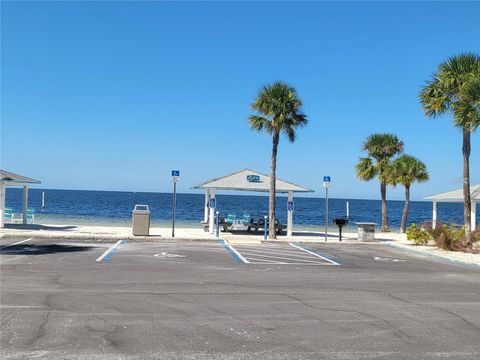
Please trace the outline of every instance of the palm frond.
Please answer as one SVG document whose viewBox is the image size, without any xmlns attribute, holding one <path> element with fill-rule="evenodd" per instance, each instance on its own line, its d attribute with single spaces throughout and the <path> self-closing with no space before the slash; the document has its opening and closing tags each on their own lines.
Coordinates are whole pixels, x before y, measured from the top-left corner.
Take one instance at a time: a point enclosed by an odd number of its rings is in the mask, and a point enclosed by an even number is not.
<svg viewBox="0 0 480 360">
<path fill-rule="evenodd" d="M 363 181 L 369 181 L 373 179 L 377 175 L 377 171 L 371 158 L 360 158 L 358 163 L 357 163 L 355 167 L 356 171 L 356 174 L 359 179 Z"/>
<path fill-rule="evenodd" d="M 278 81 L 274 83 L 266 85 L 260 90 L 251 106 L 253 110 L 259 114 L 250 116 L 249 119 L 250 124 L 255 130 L 260 131 L 264 130 L 269 133 L 276 132 L 282 132 L 287 136 L 290 142 L 294 141 L 296 137 L 295 129 L 304 126 L 308 123 L 307 116 L 301 110 L 302 102 L 294 88 L 283 82 Z"/>
</svg>

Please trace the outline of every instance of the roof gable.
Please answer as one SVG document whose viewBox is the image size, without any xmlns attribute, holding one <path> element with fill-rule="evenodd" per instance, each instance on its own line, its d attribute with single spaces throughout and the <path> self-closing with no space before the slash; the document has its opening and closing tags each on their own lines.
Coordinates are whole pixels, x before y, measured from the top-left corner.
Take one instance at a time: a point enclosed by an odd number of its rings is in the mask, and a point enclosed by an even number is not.
<svg viewBox="0 0 480 360">
<path fill-rule="evenodd" d="M 5 184 L 11 183 L 16 184 L 14 183 L 27 184 L 40 184 L 41 182 L 37 180 L 26 177 L 22 175 L 17 174 L 0 169 L 0 182 L 7 183 Z"/>
<path fill-rule="evenodd" d="M 250 169 L 245 169 L 217 178 L 212 179 L 193 187 L 193 189 L 205 189 L 232 190 L 245 191 L 264 192 L 268 192 L 270 188 L 270 176 L 258 172 Z M 276 191 L 279 193 L 283 193 L 291 191 L 294 192 L 313 192 L 313 190 L 307 188 L 287 181 L 281 180 L 277 178 L 276 181 Z"/>
<path fill-rule="evenodd" d="M 434 201 L 455 202 L 463 202 L 463 189 L 457 189 L 452 191 L 451 191 L 429 196 L 424 199 Z M 480 201 L 480 184 L 476 185 L 471 185 L 470 188 L 471 200 Z"/>
</svg>

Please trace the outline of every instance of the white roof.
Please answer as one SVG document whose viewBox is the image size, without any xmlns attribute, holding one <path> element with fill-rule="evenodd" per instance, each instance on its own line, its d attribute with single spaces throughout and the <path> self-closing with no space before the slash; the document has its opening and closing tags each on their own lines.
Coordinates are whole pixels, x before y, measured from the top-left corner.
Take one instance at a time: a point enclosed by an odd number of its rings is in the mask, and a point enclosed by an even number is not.
<svg viewBox="0 0 480 360">
<path fill-rule="evenodd" d="M 41 182 L 37 180 L 30 178 L 14 173 L 6 171 L 7 170 L 0 169 L 0 183 L 3 183 L 8 186 L 18 186 L 30 184 L 40 184 Z"/>
<path fill-rule="evenodd" d="M 223 177 L 212 179 L 193 187 L 193 189 L 208 189 L 231 190 L 263 192 L 268 192 L 270 188 L 270 176 L 248 169 L 243 169 L 243 170 L 223 176 Z M 276 181 L 276 192 L 281 193 L 285 193 L 290 191 L 295 192 L 313 192 L 314 190 L 289 182 L 281 180 L 277 178 Z"/>
<path fill-rule="evenodd" d="M 427 200 L 443 202 L 463 202 L 463 188 L 455 190 L 430 196 L 424 198 Z M 470 185 L 471 201 L 480 201 L 480 184 L 475 185 Z"/>
</svg>

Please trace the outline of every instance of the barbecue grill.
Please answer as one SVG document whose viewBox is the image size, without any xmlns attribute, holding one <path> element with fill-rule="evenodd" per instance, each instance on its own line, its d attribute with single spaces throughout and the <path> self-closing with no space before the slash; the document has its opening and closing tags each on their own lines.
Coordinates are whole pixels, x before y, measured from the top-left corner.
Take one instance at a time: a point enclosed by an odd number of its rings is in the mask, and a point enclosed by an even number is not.
<svg viewBox="0 0 480 360">
<path fill-rule="evenodd" d="M 342 241 L 342 227 L 347 225 L 349 220 L 347 219 L 349 218 L 337 218 L 333 219 L 333 224 L 337 225 L 339 228 L 339 241 Z"/>
</svg>

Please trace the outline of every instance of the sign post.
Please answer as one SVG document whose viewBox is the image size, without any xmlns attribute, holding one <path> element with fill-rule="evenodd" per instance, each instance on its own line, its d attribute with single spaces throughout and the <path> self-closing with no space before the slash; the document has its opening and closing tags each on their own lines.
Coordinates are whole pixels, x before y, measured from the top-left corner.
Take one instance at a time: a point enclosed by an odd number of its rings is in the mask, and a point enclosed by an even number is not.
<svg viewBox="0 0 480 360">
<path fill-rule="evenodd" d="M 210 215 L 209 224 L 209 233 L 212 234 L 214 233 L 214 229 L 215 223 L 214 224 L 215 219 L 216 201 L 214 190 L 212 188 L 211 196 L 209 200 Z"/>
<path fill-rule="evenodd" d="M 219 236 L 219 211 L 216 211 L 216 237 L 218 240 Z"/>
<path fill-rule="evenodd" d="M 325 189 L 325 242 L 327 242 L 328 234 L 328 189 L 330 185 L 331 181 L 331 177 L 329 176 L 324 176 L 323 179 L 323 186 Z"/>
<path fill-rule="evenodd" d="M 175 225 L 176 205 L 176 184 L 180 175 L 180 174 L 179 170 L 172 170 L 171 173 L 173 184 L 173 198 L 172 217 L 172 237 L 176 236 L 175 235 Z"/>
<path fill-rule="evenodd" d="M 266 242 L 267 238 L 267 237 L 268 232 L 267 234 L 268 229 L 267 231 L 268 227 L 267 222 L 268 217 L 265 214 L 264 219 L 264 239 Z"/>
</svg>

